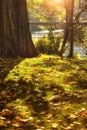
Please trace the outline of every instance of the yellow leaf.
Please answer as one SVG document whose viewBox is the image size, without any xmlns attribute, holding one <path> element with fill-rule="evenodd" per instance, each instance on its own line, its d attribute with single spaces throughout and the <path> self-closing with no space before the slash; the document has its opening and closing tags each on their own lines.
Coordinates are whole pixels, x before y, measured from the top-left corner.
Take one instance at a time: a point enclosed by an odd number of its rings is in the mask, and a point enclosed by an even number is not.
<svg viewBox="0 0 87 130">
<path fill-rule="evenodd" d="M 58 126 L 58 124 L 56 123 L 52 123 L 52 127 L 55 128 L 59 127 Z"/>
</svg>

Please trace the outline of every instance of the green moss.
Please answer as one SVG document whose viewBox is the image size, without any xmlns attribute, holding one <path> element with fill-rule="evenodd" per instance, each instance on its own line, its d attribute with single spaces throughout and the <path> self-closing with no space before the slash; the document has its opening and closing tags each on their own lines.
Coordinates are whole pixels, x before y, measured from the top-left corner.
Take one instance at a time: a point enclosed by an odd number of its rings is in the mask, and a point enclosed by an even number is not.
<svg viewBox="0 0 87 130">
<path fill-rule="evenodd" d="M 59 129 L 57 130 L 66 129 L 86 129 L 86 119 L 87 111 L 86 113 L 87 105 L 87 90 L 86 85 L 87 87 L 87 80 L 86 82 L 87 76 L 87 60 L 85 59 L 80 60 L 74 59 L 67 59 L 61 60 L 58 56 L 54 55 L 41 55 L 40 57 L 34 58 L 29 59 L 29 58 L 24 59 L 20 58 L 14 59 L 4 59 L 0 60 L 0 64 L 4 67 L 2 68 L 1 66 L 0 81 L 0 89 L 1 93 L 0 98 L 0 127 L 6 129 L 28 129 L 30 128 L 34 130 L 39 129 L 43 130 L 47 129 L 51 130 L 52 129 Z"/>
</svg>

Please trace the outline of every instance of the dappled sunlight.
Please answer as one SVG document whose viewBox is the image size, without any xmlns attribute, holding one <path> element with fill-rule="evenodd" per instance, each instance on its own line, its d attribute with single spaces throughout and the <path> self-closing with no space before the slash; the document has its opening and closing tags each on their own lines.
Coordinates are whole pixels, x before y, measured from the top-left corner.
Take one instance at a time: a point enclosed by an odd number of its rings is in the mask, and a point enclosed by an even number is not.
<svg viewBox="0 0 87 130">
<path fill-rule="evenodd" d="M 68 86 L 72 88 L 72 85 L 78 85 L 79 81 L 76 77 L 77 77 L 78 74 L 78 79 L 81 75 L 79 74 L 80 66 L 80 62 L 79 64 L 77 63 L 73 64 L 74 62 L 72 59 L 72 63 L 71 65 L 71 60 L 69 61 L 68 59 L 68 64 L 66 59 L 62 60 L 57 56 L 51 56 L 43 55 L 37 58 L 35 58 L 29 59 L 27 58 L 23 60 L 18 64 L 14 66 L 12 70 L 11 69 L 4 81 L 7 82 L 16 82 L 16 86 L 23 83 L 23 82 L 27 84 L 29 86 L 33 86 L 35 88 L 40 88 L 44 86 L 62 86 L 65 90 L 65 85 L 67 89 L 67 85 Z M 84 81 L 86 81 L 86 72 L 82 70 L 82 76 L 84 73 Z M 74 77 L 74 82 L 73 80 Z M 41 83 L 41 87 L 40 85 Z M 80 72 L 81 74 L 81 71 Z M 42 77 L 44 78 L 41 78 Z"/>
<path fill-rule="evenodd" d="M 0 7 L 0 16 L 3 16 L 0 20 L 0 83 L 0 130 L 87 130 L 87 54 L 87 47 L 86 43 L 87 39 L 86 23 L 84 21 L 84 17 L 86 13 L 86 7 L 87 5 L 86 0 L 83 2 L 80 0 L 28 0 L 19 0 L 17 1 L 13 0 L 9 0 L 5 2 L 5 0 L 1 0 Z"/>
<path fill-rule="evenodd" d="M 9 72 L 8 70 L 8 74 L 3 83 L 3 86 L 0 86 L 1 95 L 0 96 L 0 128 L 17 129 L 31 129 L 36 130 L 41 129 L 41 130 L 58 128 L 61 129 L 68 129 L 68 127 L 74 129 L 84 129 L 87 127 L 86 123 L 87 113 L 86 108 L 87 110 L 87 97 L 86 80 L 87 76 L 86 72 L 87 72 L 86 68 L 87 64 L 86 65 L 86 60 L 68 59 L 64 58 L 62 61 L 61 58 L 56 55 L 55 56 L 51 55 L 41 55 L 40 57 L 34 58 L 28 58 L 20 60 L 19 60 L 18 64 L 15 64 Z M 79 84 L 80 79 L 81 77 L 84 82 L 83 84 L 83 82 Z M 3 71 L 2 75 L 3 77 L 3 74 L 6 70 L 5 71 L 3 67 Z M 9 65 L 7 59 L 6 65 Z"/>
</svg>

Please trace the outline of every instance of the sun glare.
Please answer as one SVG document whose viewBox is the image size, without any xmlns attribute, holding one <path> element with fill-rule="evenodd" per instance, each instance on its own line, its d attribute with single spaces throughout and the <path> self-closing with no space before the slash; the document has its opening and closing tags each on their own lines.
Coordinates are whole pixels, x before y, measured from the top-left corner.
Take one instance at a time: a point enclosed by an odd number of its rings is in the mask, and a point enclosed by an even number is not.
<svg viewBox="0 0 87 130">
<path fill-rule="evenodd" d="M 56 2 L 61 2 L 63 0 L 53 0 Z"/>
<path fill-rule="evenodd" d="M 64 3 L 63 0 L 53 0 L 54 2 L 58 4 L 58 5 L 62 7 Z"/>
<path fill-rule="evenodd" d="M 63 3 L 63 0 L 52 0 L 55 2 L 60 5 L 64 4 Z"/>
</svg>

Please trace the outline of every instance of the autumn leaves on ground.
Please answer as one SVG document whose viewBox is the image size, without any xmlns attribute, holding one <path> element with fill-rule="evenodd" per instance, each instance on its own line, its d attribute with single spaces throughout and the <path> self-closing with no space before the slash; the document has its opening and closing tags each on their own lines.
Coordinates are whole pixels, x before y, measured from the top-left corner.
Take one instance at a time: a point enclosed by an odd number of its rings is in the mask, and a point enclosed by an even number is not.
<svg viewBox="0 0 87 130">
<path fill-rule="evenodd" d="M 28 59 L 28 58 L 24 59 L 22 58 L 12 59 L 0 58 L 0 130 L 86 130 L 87 128 L 87 60 L 85 59 L 79 59 L 81 60 L 73 59 L 65 59 L 61 60 L 58 56 L 52 56 L 42 55 L 41 57 L 35 58 Z"/>
</svg>

